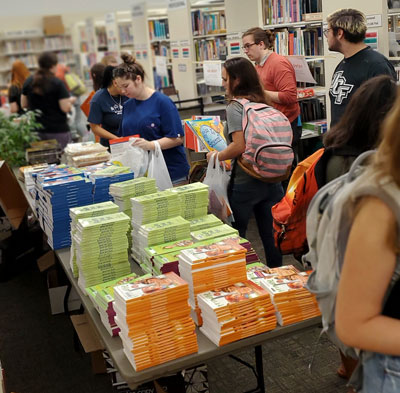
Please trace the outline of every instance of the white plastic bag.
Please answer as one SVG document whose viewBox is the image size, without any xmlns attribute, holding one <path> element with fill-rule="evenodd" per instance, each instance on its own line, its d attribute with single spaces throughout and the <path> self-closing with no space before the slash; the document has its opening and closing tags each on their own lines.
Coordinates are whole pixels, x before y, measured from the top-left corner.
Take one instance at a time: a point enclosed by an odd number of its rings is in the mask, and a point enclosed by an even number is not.
<svg viewBox="0 0 400 393">
<path fill-rule="evenodd" d="M 132 145 L 130 139 L 124 150 L 123 154 L 119 157 L 119 161 L 125 166 L 129 167 L 134 173 L 134 178 L 142 177 L 145 175 L 148 168 L 149 162 L 149 153 L 145 150 L 141 148 Z"/>
<path fill-rule="evenodd" d="M 172 187 L 172 182 L 164 158 L 161 148 L 158 141 L 154 141 L 155 146 L 155 150 L 150 152 L 149 164 L 148 169 L 148 177 L 156 179 L 156 184 L 159 190 L 162 191 Z"/>
<path fill-rule="evenodd" d="M 203 183 L 209 186 L 209 212 L 213 214 L 228 224 L 233 221 L 232 211 L 229 204 L 227 190 L 230 179 L 230 175 L 226 172 L 225 165 L 221 166 L 217 156 L 214 154 L 209 161 L 205 178 Z"/>
</svg>

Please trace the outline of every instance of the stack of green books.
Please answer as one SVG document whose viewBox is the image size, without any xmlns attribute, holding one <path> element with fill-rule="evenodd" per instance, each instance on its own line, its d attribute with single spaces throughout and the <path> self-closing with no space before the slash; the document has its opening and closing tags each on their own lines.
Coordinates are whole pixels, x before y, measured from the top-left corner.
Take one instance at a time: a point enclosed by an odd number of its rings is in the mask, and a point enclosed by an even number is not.
<svg viewBox="0 0 400 393">
<path fill-rule="evenodd" d="M 191 232 L 192 239 L 196 241 L 196 242 L 200 242 L 205 240 L 233 235 L 237 235 L 238 231 L 230 226 L 226 224 L 221 225 L 217 226 L 207 229 L 204 229 L 196 231 Z"/>
<path fill-rule="evenodd" d="M 109 201 L 96 204 L 89 205 L 71 208 L 70 210 L 71 226 L 71 242 L 70 263 L 71 269 L 73 273 L 74 277 L 78 278 L 79 272 L 78 267 L 76 263 L 76 258 L 74 236 L 78 219 L 100 216 L 119 212 L 118 206 Z"/>
<path fill-rule="evenodd" d="M 143 257 L 140 260 L 141 266 L 145 273 L 152 273 L 152 268 L 151 264 L 147 265 L 144 249 L 147 247 L 165 243 L 177 241 L 177 240 L 190 238 L 190 222 L 179 216 L 168 219 L 147 224 L 141 226 L 138 232 L 138 247 L 142 252 Z"/>
<path fill-rule="evenodd" d="M 208 186 L 202 183 L 198 182 L 173 188 L 170 189 L 170 191 L 178 195 L 180 203 L 181 209 L 180 215 L 184 218 L 189 220 L 198 217 L 203 216 L 207 214 L 209 198 Z"/>
<path fill-rule="evenodd" d="M 84 292 L 86 288 L 98 284 L 113 280 L 117 278 L 130 273 L 130 266 L 128 258 L 128 242 L 127 233 L 129 226 L 129 217 L 121 212 L 97 217 L 78 219 L 74 236 L 76 255 L 76 260 L 79 270 L 79 275 L 78 284 Z"/>
<path fill-rule="evenodd" d="M 201 216 L 190 220 L 190 228 L 191 232 L 197 231 L 210 228 L 224 224 L 223 223 L 223 222 L 213 214 L 209 214 L 207 215 Z"/>
</svg>

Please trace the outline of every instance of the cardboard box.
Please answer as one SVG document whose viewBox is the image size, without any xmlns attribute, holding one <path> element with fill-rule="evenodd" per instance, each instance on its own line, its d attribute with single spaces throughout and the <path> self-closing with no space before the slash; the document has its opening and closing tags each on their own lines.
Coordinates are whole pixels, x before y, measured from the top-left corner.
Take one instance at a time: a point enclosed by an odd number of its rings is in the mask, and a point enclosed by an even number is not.
<svg viewBox="0 0 400 393">
<path fill-rule="evenodd" d="M 85 314 L 78 315 L 72 315 L 71 320 L 81 343 L 86 353 L 90 353 L 92 362 L 92 367 L 93 373 L 98 374 L 102 374 L 107 372 L 106 364 L 104 360 L 103 355 L 104 346 L 96 331 L 92 325 L 91 319 Z"/>
<path fill-rule="evenodd" d="M 67 289 L 67 279 L 57 267 L 55 261 L 55 256 L 54 251 L 49 251 L 36 261 L 41 273 L 47 271 L 47 282 L 51 313 L 53 315 L 59 314 L 64 312 L 64 300 Z M 68 298 L 68 310 L 70 311 L 79 310 L 81 306 L 81 300 L 77 292 L 74 287 L 72 287 Z"/>
<path fill-rule="evenodd" d="M 44 34 L 47 35 L 62 35 L 65 33 L 65 29 L 63 24 L 61 15 L 54 15 L 52 16 L 44 16 L 43 19 L 43 26 Z"/>
<path fill-rule="evenodd" d="M 27 200 L 14 174 L 7 164 L 4 160 L 0 162 L 0 205 L 9 221 L 14 229 L 18 229 L 24 217 L 29 205 Z"/>
</svg>

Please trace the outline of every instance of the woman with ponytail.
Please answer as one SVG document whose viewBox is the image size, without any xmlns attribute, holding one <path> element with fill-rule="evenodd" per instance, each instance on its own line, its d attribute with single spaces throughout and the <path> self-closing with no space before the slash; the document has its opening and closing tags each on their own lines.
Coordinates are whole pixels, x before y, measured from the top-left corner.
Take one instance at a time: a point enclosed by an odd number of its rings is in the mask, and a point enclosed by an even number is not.
<svg viewBox="0 0 400 393">
<path fill-rule="evenodd" d="M 184 132 L 179 114 L 174 104 L 170 98 L 145 84 L 145 73 L 143 67 L 130 55 L 125 53 L 120 56 L 124 62 L 114 69 L 113 75 L 117 85 L 123 94 L 130 99 L 124 104 L 120 132 L 121 136 L 140 134 L 140 138 L 136 138 L 135 145 L 145 150 L 155 150 L 154 140 L 159 143 L 173 184 L 177 185 L 187 181 L 189 167 L 183 145 Z"/>
<path fill-rule="evenodd" d="M 71 140 L 71 135 L 67 121 L 67 113 L 70 111 L 75 98 L 70 96 L 63 82 L 55 76 L 57 62 L 57 55 L 52 52 L 45 52 L 40 55 L 38 60 L 39 68 L 37 72 L 26 80 L 22 89 L 21 102 L 21 106 L 30 110 L 39 110 L 41 113 L 36 120 L 43 126 L 38 132 L 39 136 L 42 140 L 51 139 L 56 139 L 63 149 Z"/>
</svg>

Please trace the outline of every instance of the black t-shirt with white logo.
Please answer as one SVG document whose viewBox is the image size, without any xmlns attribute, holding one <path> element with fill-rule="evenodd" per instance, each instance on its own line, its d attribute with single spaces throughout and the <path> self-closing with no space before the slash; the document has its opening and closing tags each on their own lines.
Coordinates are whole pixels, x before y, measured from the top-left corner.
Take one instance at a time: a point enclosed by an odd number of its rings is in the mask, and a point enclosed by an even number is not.
<svg viewBox="0 0 400 393">
<path fill-rule="evenodd" d="M 396 73 L 393 66 L 385 56 L 368 46 L 347 59 L 343 59 L 336 68 L 331 82 L 331 86 L 329 91 L 331 104 L 331 127 L 338 122 L 343 114 L 348 103 L 351 97 L 363 82 L 375 76 L 385 74 L 391 76 L 396 80 Z"/>
</svg>

